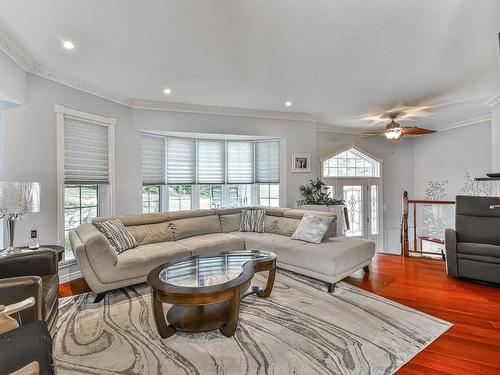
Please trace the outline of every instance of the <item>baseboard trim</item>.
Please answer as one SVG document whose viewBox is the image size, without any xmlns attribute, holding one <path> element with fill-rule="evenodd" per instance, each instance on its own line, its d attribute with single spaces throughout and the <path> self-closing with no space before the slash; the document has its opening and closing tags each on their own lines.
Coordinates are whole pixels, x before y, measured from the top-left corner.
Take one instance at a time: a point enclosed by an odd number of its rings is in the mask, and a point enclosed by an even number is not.
<svg viewBox="0 0 500 375">
<path fill-rule="evenodd" d="M 70 264 L 66 266 L 61 266 L 59 269 L 59 274 L 60 284 L 65 283 L 80 278 L 82 278 L 82 274 L 76 263 L 74 264 Z"/>
</svg>

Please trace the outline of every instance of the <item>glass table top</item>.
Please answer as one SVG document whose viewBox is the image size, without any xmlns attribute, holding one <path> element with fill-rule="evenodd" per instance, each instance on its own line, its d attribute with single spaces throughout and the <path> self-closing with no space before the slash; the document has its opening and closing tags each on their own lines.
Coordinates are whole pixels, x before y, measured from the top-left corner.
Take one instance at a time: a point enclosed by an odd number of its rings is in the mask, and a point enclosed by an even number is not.
<svg viewBox="0 0 500 375">
<path fill-rule="evenodd" d="M 252 260 L 267 259 L 271 259 L 275 257 L 274 253 L 268 251 L 258 250 L 251 250 L 243 251 L 235 251 L 225 252 L 218 254 L 194 257 L 190 259 L 178 262 L 170 265 L 162 270 L 159 275 L 160 280 L 171 285 L 186 287 L 200 287 L 217 285 L 225 283 L 238 277 L 242 273 L 244 264 Z"/>
</svg>

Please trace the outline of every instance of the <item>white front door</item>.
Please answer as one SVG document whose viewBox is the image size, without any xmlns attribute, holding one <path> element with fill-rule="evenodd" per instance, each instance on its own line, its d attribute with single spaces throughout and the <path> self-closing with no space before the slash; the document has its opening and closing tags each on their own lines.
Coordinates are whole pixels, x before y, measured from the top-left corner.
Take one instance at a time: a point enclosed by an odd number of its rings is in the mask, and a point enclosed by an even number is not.
<svg viewBox="0 0 500 375">
<path fill-rule="evenodd" d="M 336 179 L 324 178 L 324 181 L 327 185 L 334 186 L 334 194 L 337 199 L 343 199 L 347 209 L 350 229 L 345 232 L 345 236 L 371 239 L 377 241 L 379 237 L 379 227 L 380 223 L 379 216 L 380 212 L 379 191 L 378 179 L 371 179 L 373 178 L 363 179 L 358 178 L 352 179 L 348 179 L 340 178 Z"/>
</svg>

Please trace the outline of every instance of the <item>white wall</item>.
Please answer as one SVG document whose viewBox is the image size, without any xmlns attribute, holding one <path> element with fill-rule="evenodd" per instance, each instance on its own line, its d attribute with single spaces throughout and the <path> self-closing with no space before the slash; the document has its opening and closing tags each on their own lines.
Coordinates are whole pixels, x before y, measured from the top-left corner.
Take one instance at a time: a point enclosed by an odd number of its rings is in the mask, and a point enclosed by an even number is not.
<svg viewBox="0 0 500 375">
<path fill-rule="evenodd" d="M 416 138 L 414 142 L 414 179 L 415 183 L 411 198 L 418 199 L 424 199 L 426 195 L 426 189 L 431 181 L 445 182 L 445 199 L 453 199 L 458 194 L 463 194 L 462 189 L 467 181 L 465 175 L 468 171 L 471 177 L 485 177 L 485 174 L 492 171 L 492 155 L 491 126 L 490 122 L 473 125 L 436 133 L 429 136 Z"/>
<path fill-rule="evenodd" d="M 41 212 L 28 215 L 16 225 L 16 242 L 18 246 L 27 243 L 30 229 L 39 229 L 39 243 L 57 243 L 57 198 L 56 175 L 56 121 L 54 107 L 56 103 L 69 107 L 117 119 L 116 133 L 117 187 L 116 207 L 118 213 L 135 212 L 141 188 L 135 181 L 140 170 L 140 161 L 136 157 L 139 152 L 138 136 L 130 123 L 130 109 L 108 101 L 27 73 L 26 82 L 26 98 L 24 104 L 4 111 L 3 133 L 4 137 L 4 181 L 41 181 Z"/>
<path fill-rule="evenodd" d="M 25 99 L 25 81 L 26 73 L 5 54 L 0 50 L 0 101 L 4 101 L 19 104 L 23 103 Z"/>
<path fill-rule="evenodd" d="M 318 132 L 318 152 L 320 157 L 326 157 L 335 153 L 352 144 L 354 144 L 358 147 L 379 159 L 383 160 L 382 168 L 383 184 L 383 195 L 384 209 L 383 213 L 384 225 L 384 252 L 393 253 L 400 253 L 400 239 L 401 205 L 402 195 L 405 190 L 412 192 L 413 184 L 413 140 L 409 139 L 405 139 L 396 143 L 391 143 L 381 137 L 375 138 L 366 138 L 356 135 L 326 132 Z"/>
<path fill-rule="evenodd" d="M 286 149 L 286 165 L 284 187 L 287 198 L 287 205 L 292 206 L 298 198 L 298 186 L 317 176 L 318 163 L 313 162 L 311 173 L 291 174 L 290 153 L 312 153 L 312 160 L 318 160 L 316 141 L 316 125 L 289 121 L 269 120 L 210 115 L 134 110 L 31 74 L 26 74 L 26 98 L 24 104 L 4 111 L 4 180 L 17 181 L 40 181 L 42 186 L 41 201 L 41 212 L 29 215 L 16 226 L 16 242 L 18 246 L 26 243 L 31 229 L 39 230 L 39 243 L 55 243 L 57 239 L 56 133 L 55 103 L 71 108 L 116 119 L 116 214 L 129 214 L 140 213 L 142 181 L 140 137 L 137 130 L 154 130 L 266 136 L 281 138 Z"/>
</svg>

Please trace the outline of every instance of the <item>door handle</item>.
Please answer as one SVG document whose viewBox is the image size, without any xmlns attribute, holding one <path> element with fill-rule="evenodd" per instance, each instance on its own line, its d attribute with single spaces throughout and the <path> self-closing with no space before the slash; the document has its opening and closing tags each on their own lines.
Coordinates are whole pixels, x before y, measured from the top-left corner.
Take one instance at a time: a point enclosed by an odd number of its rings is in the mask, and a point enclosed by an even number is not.
<svg viewBox="0 0 500 375">
<path fill-rule="evenodd" d="M 491 209 L 495 209 L 500 208 L 500 205 L 490 205 L 489 208 Z"/>
</svg>

